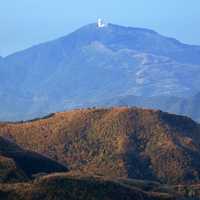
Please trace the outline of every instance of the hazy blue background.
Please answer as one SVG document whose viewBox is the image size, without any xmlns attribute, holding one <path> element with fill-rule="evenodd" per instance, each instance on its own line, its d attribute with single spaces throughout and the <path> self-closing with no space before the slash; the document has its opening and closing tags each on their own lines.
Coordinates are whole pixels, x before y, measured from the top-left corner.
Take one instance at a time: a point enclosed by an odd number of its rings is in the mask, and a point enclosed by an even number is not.
<svg viewBox="0 0 200 200">
<path fill-rule="evenodd" d="M 186 43 L 195 44 L 200 44 L 200 30 L 199 26 L 200 22 L 200 0 L 103 0 L 99 1 L 91 0 L 74 0 L 70 1 L 66 0 L 0 0 L 0 55 L 4 56 L 21 49 L 65 35 L 79 27 L 88 23 L 94 22 L 99 16 L 109 22 L 136 27 L 141 27 L 153 29 L 165 35 L 174 37 Z"/>
</svg>

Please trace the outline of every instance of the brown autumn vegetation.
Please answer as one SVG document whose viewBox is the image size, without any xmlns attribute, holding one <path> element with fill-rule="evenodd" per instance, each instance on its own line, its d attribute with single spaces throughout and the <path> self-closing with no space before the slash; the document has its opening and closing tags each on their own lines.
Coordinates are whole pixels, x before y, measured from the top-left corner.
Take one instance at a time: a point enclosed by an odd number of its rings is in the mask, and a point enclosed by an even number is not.
<svg viewBox="0 0 200 200">
<path fill-rule="evenodd" d="M 27 151 L 21 148 L 17 145 L 1 137 L 0 138 L 0 182 L 3 183 L 10 183 L 17 182 L 28 181 L 33 175 L 43 173 L 64 172 L 68 171 L 66 167 L 60 164 L 55 161 L 37 153 L 31 151 Z"/>
<path fill-rule="evenodd" d="M 56 174 L 49 175 L 36 179 L 32 182 L 12 184 L 0 184 L 0 199 L 21 200 L 21 199 L 32 200 L 67 200 L 65 199 L 74 200 L 124 200 L 161 200 L 176 200 L 173 196 L 163 192 L 163 193 L 148 191 L 144 191 L 139 188 L 123 183 L 119 181 L 106 179 L 101 177 L 88 177 L 72 176 L 65 174 L 60 173 Z"/>
<path fill-rule="evenodd" d="M 24 172 L 18 167 L 13 159 L 1 156 L 0 157 L 0 183 L 14 183 L 22 181 L 24 181 L 28 180 L 28 179 Z"/>
<path fill-rule="evenodd" d="M 73 172 L 66 173 L 66 168 L 64 168 L 62 173 L 53 174 L 52 172 L 60 171 L 63 167 L 55 162 L 36 153 L 24 150 L 17 145 L 1 137 L 0 138 L 0 200 L 39 200 L 43 199 L 49 200 L 53 199 L 58 200 L 63 200 L 67 199 L 74 200 L 98 200 L 102 199 L 111 200 L 131 199 L 142 200 L 170 200 L 174 199 L 175 193 L 169 194 L 169 191 L 159 191 L 160 184 L 157 183 L 145 182 L 134 180 L 109 179 L 104 177 L 86 177 L 76 174 Z"/>
<path fill-rule="evenodd" d="M 108 109 L 92 109 L 74 110 L 69 112 L 57 113 L 46 118 L 18 123 L 0 123 L 0 135 L 10 139 L 25 148 L 43 154 L 68 166 L 72 170 L 83 174 L 142 179 L 158 181 L 165 183 L 177 183 L 198 182 L 200 174 L 200 129 L 198 124 L 188 118 L 169 114 L 158 111 L 144 109 L 130 108 L 112 108 Z"/>
</svg>

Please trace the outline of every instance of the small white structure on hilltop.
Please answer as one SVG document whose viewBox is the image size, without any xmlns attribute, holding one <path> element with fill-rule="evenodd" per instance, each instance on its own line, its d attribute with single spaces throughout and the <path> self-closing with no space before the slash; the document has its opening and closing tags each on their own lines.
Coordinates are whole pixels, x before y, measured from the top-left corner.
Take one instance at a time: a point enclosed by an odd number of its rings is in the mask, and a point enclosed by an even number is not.
<svg viewBox="0 0 200 200">
<path fill-rule="evenodd" d="M 106 25 L 103 20 L 99 18 L 97 22 L 97 26 L 98 28 L 102 28 L 106 26 Z"/>
</svg>

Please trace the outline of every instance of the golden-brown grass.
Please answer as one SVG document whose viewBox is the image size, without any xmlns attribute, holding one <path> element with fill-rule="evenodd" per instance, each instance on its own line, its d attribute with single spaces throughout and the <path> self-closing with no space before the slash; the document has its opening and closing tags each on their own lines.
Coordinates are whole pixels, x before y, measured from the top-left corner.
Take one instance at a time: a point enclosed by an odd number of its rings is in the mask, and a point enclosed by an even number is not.
<svg viewBox="0 0 200 200">
<path fill-rule="evenodd" d="M 60 113 L 56 113 L 48 118 L 22 123 L 0 123 L 0 135 L 4 136 L 11 139 L 25 148 L 41 153 L 69 166 L 73 170 L 85 174 L 93 174 L 114 177 L 119 177 L 155 180 L 167 183 L 174 183 L 199 181 L 200 171 L 200 126 L 188 118 L 146 109 L 128 108 L 121 108 L 99 109 L 88 109 L 76 110 Z"/>
</svg>

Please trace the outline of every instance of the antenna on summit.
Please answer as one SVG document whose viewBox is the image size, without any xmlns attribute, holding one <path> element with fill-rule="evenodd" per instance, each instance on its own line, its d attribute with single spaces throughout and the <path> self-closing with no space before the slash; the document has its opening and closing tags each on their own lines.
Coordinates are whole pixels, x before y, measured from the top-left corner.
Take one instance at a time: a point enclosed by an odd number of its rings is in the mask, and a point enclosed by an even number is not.
<svg viewBox="0 0 200 200">
<path fill-rule="evenodd" d="M 98 28 L 102 28 L 106 26 L 106 25 L 103 20 L 99 18 L 97 22 L 97 26 Z"/>
</svg>

